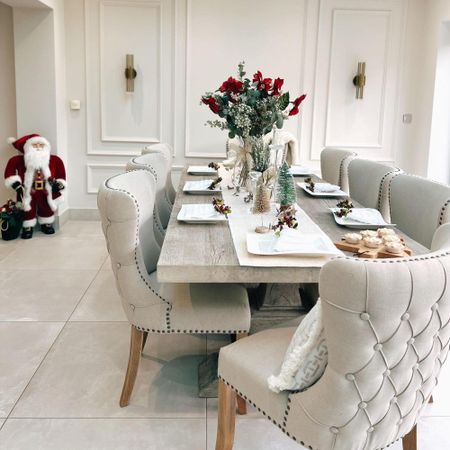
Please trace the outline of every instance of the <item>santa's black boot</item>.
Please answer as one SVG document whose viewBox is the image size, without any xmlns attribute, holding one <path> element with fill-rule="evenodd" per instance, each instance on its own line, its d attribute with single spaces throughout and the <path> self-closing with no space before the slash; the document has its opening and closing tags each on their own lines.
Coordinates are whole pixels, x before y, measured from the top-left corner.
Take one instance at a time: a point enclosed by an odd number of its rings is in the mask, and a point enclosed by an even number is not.
<svg viewBox="0 0 450 450">
<path fill-rule="evenodd" d="M 33 227 L 23 227 L 22 232 L 21 238 L 24 239 L 31 239 L 33 235 Z"/>
<path fill-rule="evenodd" d="M 45 234 L 50 235 L 55 233 L 55 231 L 54 227 L 50 224 L 42 224 L 41 227 L 41 231 Z"/>
</svg>

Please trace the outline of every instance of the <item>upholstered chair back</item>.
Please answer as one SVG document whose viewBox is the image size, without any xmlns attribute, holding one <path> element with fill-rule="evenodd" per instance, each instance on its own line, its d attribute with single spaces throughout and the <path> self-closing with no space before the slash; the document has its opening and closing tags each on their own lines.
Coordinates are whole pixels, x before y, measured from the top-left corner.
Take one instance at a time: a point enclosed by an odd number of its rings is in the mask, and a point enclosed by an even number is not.
<svg viewBox="0 0 450 450">
<path fill-rule="evenodd" d="M 324 180 L 330 183 L 338 185 L 346 192 L 349 192 L 348 177 L 348 167 L 351 161 L 356 157 L 356 153 L 342 149 L 332 148 L 326 148 L 321 153 L 320 159 L 321 161 L 321 175 Z"/>
<path fill-rule="evenodd" d="M 434 234 L 431 246 L 431 251 L 435 251 L 444 250 L 450 249 L 450 223 L 446 223 L 439 226 L 439 227 Z"/>
<path fill-rule="evenodd" d="M 127 171 L 141 169 L 150 171 L 156 180 L 156 195 L 155 212 L 160 224 L 164 230 L 167 226 L 169 221 L 172 208 L 172 205 L 169 201 L 166 195 L 166 188 L 167 178 L 169 174 L 168 169 L 167 161 L 162 153 L 151 153 L 133 158 L 127 163 Z"/>
<path fill-rule="evenodd" d="M 113 271 L 116 279 L 117 288 L 122 300 L 123 307 L 130 323 L 139 327 L 161 330 L 166 329 L 165 312 L 170 305 L 157 294 L 150 274 L 156 271 L 156 267 L 160 252 L 160 248 L 155 238 L 153 228 L 153 212 L 156 188 L 154 179 L 148 171 L 138 170 L 114 176 L 107 180 L 100 186 L 97 200 L 101 218 L 103 232 L 105 237 Z"/>
<path fill-rule="evenodd" d="M 322 378 L 308 390 L 290 396 L 284 425 L 288 433 L 315 449 L 356 450 L 384 448 L 409 432 L 426 406 L 448 353 L 450 333 L 450 252 L 444 251 L 409 259 L 381 260 L 366 260 L 343 258 L 332 260 L 323 267 L 320 277 L 320 293 L 322 304 L 325 335 L 329 352 L 327 368 Z"/>
<path fill-rule="evenodd" d="M 390 179 L 397 173 L 401 173 L 400 169 L 373 161 L 364 159 L 356 158 L 350 161 L 348 168 L 348 174 L 350 194 L 351 198 L 365 207 L 369 208 L 378 209 L 381 213 L 386 221 L 389 221 L 390 217 L 388 191 Z"/>
<path fill-rule="evenodd" d="M 161 153 L 165 157 L 167 164 L 168 176 L 166 182 L 166 193 L 168 197 L 169 203 L 173 204 L 175 200 L 176 194 L 172 181 L 171 174 L 171 170 L 173 155 L 173 149 L 169 144 L 165 143 L 156 143 L 158 144 L 147 145 L 142 151 L 142 155 L 150 153 Z"/>
<path fill-rule="evenodd" d="M 397 224 L 399 229 L 426 247 L 430 248 L 434 233 L 440 224 L 450 222 L 450 186 L 446 185 L 413 175 L 399 174 L 392 178 L 389 184 L 389 194 L 391 221 Z"/>
</svg>

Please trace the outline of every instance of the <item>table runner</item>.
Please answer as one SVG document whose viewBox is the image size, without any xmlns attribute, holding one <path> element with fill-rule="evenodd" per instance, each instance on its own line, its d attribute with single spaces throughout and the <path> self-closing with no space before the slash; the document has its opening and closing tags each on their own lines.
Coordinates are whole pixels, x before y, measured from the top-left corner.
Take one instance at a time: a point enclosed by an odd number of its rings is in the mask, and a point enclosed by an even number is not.
<svg viewBox="0 0 450 450">
<path fill-rule="evenodd" d="M 267 267 L 322 267 L 333 256 L 314 257 L 290 256 L 292 255 L 268 256 L 256 255 L 248 253 L 247 248 L 247 232 L 254 232 L 255 226 L 261 225 L 262 217 L 266 226 L 269 221 L 275 222 L 276 210 L 274 205 L 272 205 L 273 210 L 265 214 L 251 214 L 252 203 L 244 203 L 245 193 L 241 193 L 237 196 L 233 195 L 235 191 L 227 188 L 231 184 L 229 171 L 221 170 L 219 175 L 223 178 L 222 185 L 222 194 L 225 204 L 231 207 L 232 212 L 228 217 L 232 237 L 238 259 L 241 266 Z M 311 234 L 319 234 L 330 240 L 326 233 L 311 219 L 299 205 L 296 205 L 297 211 L 298 228 L 301 232 Z M 337 250 L 338 255 L 343 253 Z"/>
</svg>

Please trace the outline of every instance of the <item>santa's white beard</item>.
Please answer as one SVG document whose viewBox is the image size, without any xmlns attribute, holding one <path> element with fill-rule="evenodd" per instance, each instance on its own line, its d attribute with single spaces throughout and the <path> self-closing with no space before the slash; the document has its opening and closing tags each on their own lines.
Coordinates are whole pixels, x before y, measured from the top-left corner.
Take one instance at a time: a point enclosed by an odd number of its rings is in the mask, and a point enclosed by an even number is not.
<svg viewBox="0 0 450 450">
<path fill-rule="evenodd" d="M 33 148 L 26 149 L 24 155 L 25 167 L 28 169 L 32 169 L 37 170 L 39 169 L 45 172 L 45 169 L 48 169 L 50 157 L 50 149 L 46 146 L 43 148 L 38 150 Z"/>
</svg>

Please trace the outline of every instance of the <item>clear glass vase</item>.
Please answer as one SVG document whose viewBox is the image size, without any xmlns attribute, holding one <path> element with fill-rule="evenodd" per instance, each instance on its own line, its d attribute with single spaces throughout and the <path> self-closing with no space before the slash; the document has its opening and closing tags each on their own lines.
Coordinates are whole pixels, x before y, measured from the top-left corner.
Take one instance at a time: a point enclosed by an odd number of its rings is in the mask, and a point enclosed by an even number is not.
<svg viewBox="0 0 450 450">
<path fill-rule="evenodd" d="M 237 185 L 241 188 L 247 189 L 247 191 L 252 192 L 252 188 L 250 176 L 250 172 L 255 168 L 255 160 L 257 163 L 256 171 L 261 172 L 258 165 L 261 164 L 260 159 L 264 156 L 261 154 L 264 150 L 264 142 L 262 137 L 257 137 L 249 136 L 251 137 L 241 138 L 241 147 L 236 166 Z"/>
</svg>

